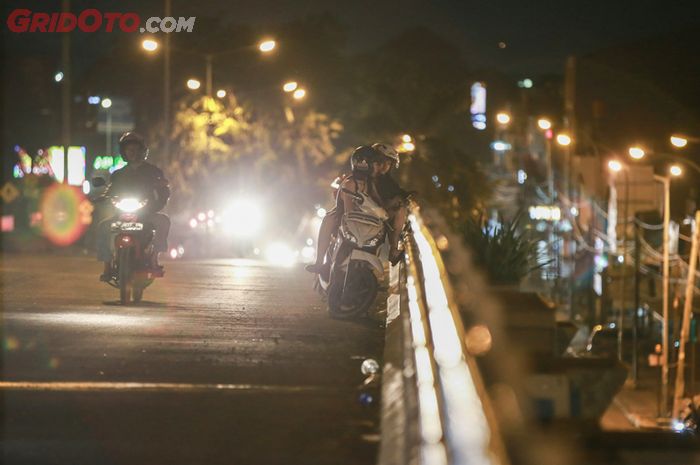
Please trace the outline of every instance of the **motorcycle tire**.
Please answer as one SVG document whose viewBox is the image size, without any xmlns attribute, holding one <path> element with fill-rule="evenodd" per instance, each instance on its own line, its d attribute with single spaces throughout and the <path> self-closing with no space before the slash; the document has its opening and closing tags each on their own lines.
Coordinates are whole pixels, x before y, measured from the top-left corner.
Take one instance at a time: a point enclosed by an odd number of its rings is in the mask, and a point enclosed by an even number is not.
<svg viewBox="0 0 700 465">
<path fill-rule="evenodd" d="M 132 256 L 131 251 L 127 248 L 119 250 L 119 279 L 120 301 L 122 305 L 127 305 L 131 302 L 132 286 L 131 280 L 132 276 Z"/>
<path fill-rule="evenodd" d="M 350 262 L 348 272 L 339 272 L 334 276 L 328 291 L 328 309 L 331 317 L 340 319 L 355 318 L 366 315 L 378 292 L 378 282 L 372 270 L 364 262 Z"/>
</svg>

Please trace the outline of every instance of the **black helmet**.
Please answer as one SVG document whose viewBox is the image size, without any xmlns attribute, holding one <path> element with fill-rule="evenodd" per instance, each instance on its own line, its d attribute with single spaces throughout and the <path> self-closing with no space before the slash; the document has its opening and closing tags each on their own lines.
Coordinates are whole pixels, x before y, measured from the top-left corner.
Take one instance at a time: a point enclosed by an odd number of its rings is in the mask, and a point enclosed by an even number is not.
<svg viewBox="0 0 700 465">
<path fill-rule="evenodd" d="M 367 176 L 371 171 L 371 164 L 379 159 L 377 152 L 372 147 L 365 145 L 356 148 L 353 152 L 350 158 L 350 163 L 352 172 L 354 175 Z"/>
<path fill-rule="evenodd" d="M 125 158 L 125 149 L 127 145 L 131 144 L 135 144 L 141 146 L 141 159 L 143 160 L 147 159 L 149 151 L 144 138 L 140 134 L 130 131 L 125 133 L 120 137 L 119 142 L 119 151 L 121 155 Z M 124 160 L 128 162 L 130 160 Z"/>
</svg>

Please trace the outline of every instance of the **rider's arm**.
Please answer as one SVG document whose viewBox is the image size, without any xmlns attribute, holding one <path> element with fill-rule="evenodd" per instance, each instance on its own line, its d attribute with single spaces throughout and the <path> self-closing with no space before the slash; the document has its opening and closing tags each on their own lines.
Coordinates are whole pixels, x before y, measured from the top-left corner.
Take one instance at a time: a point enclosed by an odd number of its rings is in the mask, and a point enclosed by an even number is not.
<svg viewBox="0 0 700 465">
<path fill-rule="evenodd" d="M 151 209 L 155 212 L 162 210 L 166 205 L 169 199 L 171 193 L 168 181 L 161 170 L 155 167 L 154 176 L 153 187 L 154 203 Z"/>
</svg>

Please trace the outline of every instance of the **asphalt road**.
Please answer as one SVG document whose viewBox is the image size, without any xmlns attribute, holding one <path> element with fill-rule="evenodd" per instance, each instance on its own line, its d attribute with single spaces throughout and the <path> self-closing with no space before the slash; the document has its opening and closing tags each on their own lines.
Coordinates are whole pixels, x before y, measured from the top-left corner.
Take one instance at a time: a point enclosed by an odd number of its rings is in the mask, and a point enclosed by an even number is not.
<svg viewBox="0 0 700 465">
<path fill-rule="evenodd" d="M 117 290 L 97 281 L 100 265 L 89 258 L 6 255 L 1 262 L 3 364 L 0 391 L 3 401 L 1 443 L 3 464 L 367 464 L 375 462 L 378 443 L 378 399 L 368 406 L 359 403 L 362 359 L 381 357 L 383 332 L 374 322 L 343 322 L 329 319 L 318 296 L 311 288 L 311 277 L 299 268 L 285 269 L 247 261 L 174 262 L 166 264 L 166 276 L 147 289 L 142 305 L 126 307 L 117 305 Z"/>
</svg>

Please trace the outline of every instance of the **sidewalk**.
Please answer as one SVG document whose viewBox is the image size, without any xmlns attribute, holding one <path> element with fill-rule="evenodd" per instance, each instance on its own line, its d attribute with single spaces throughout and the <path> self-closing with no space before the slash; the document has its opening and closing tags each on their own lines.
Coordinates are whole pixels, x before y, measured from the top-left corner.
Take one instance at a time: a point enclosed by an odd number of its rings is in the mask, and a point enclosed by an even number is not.
<svg viewBox="0 0 700 465">
<path fill-rule="evenodd" d="M 601 419 L 600 426 L 605 431 L 624 431 L 657 430 L 664 429 L 657 423 L 659 395 L 659 369 L 640 365 L 638 381 L 635 387 L 629 379 L 612 403 Z M 668 392 L 672 392 L 672 387 L 670 383 Z"/>
</svg>

